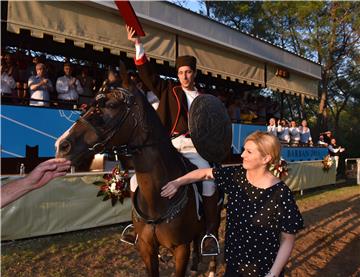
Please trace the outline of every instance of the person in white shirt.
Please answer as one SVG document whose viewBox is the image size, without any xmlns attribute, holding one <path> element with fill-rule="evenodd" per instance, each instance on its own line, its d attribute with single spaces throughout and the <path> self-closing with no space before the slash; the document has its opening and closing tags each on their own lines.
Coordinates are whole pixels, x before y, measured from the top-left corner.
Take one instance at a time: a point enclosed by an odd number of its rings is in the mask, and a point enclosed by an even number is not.
<svg viewBox="0 0 360 277">
<path fill-rule="evenodd" d="M 274 119 L 273 117 L 269 119 L 269 125 L 267 127 L 267 132 L 275 136 L 276 137 L 277 137 L 277 133 L 276 122 L 275 117 Z"/>
<path fill-rule="evenodd" d="M 311 146 L 312 144 L 312 139 L 309 127 L 307 126 L 307 122 L 306 120 L 302 120 L 301 125 L 298 129 L 300 134 L 300 143 L 303 145 L 307 145 Z"/>
<path fill-rule="evenodd" d="M 345 148 L 341 147 L 342 146 L 337 145 L 336 139 L 332 137 L 330 145 L 328 147 L 328 151 L 330 156 L 334 159 L 335 163 L 336 169 L 338 168 L 340 154 L 345 151 Z"/>
<path fill-rule="evenodd" d="M 290 137 L 290 143 L 292 146 L 296 146 L 299 145 L 300 139 L 300 133 L 296 123 L 293 119 L 290 123 L 289 133 Z"/>
<path fill-rule="evenodd" d="M 56 89 L 58 94 L 58 98 L 59 100 L 70 101 L 72 105 L 73 104 L 78 100 L 79 96 L 83 94 L 83 92 L 84 92 L 79 80 L 72 76 L 72 68 L 70 63 L 65 63 L 64 66 L 64 71 L 65 75 L 61 77 L 58 78 L 56 82 Z"/>
<path fill-rule="evenodd" d="M 325 136 L 321 135 L 319 137 L 318 145 L 321 146 L 328 147 L 328 143 L 325 142 L 324 137 Z"/>
<path fill-rule="evenodd" d="M 14 78 L 8 74 L 6 68 L 1 64 L 0 68 L 1 74 L 1 84 L 0 88 L 1 96 L 5 96 L 10 98 L 11 97 L 16 86 L 16 84 Z"/>
<path fill-rule="evenodd" d="M 285 119 L 283 119 L 278 121 L 277 134 L 279 139 L 281 143 L 289 143 L 290 141 L 289 129 L 288 124 Z"/>
<path fill-rule="evenodd" d="M 50 80 L 46 78 L 45 77 L 45 66 L 43 63 L 39 63 L 35 65 L 36 72 L 36 76 L 31 76 L 28 81 L 28 85 L 30 92 L 30 98 L 34 100 L 30 101 L 29 105 L 34 106 L 50 106 L 50 94 L 53 90 L 53 86 Z"/>
</svg>

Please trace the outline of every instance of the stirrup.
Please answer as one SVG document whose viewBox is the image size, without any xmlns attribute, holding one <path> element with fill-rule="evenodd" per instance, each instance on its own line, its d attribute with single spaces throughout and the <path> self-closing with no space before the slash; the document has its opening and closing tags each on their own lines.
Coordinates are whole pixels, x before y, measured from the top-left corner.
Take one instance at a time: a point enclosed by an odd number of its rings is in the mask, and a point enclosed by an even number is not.
<svg viewBox="0 0 360 277">
<path fill-rule="evenodd" d="M 126 232 L 130 229 L 134 229 L 134 225 L 132 224 L 130 224 L 126 226 L 122 232 L 121 235 L 120 241 L 121 241 L 128 244 L 133 245 L 135 245 L 136 244 L 138 239 L 138 235 L 136 233 L 135 241 L 131 241 L 126 238 Z"/>
<path fill-rule="evenodd" d="M 216 256 L 220 254 L 220 250 L 219 243 L 216 237 L 212 234 L 207 234 L 202 238 L 201 243 L 201 255 L 204 256 Z M 215 252 L 209 253 L 205 253 L 203 252 L 203 248 L 204 242 L 207 238 L 211 238 L 215 240 L 216 242 L 217 247 L 217 251 Z"/>
</svg>

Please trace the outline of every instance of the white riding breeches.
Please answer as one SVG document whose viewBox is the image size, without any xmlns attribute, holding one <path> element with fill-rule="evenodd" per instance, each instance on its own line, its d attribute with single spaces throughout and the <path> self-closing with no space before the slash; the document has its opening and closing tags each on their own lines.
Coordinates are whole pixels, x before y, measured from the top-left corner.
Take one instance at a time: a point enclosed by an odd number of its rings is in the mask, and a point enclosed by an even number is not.
<svg viewBox="0 0 360 277">
<path fill-rule="evenodd" d="M 198 154 L 192 142 L 191 138 L 187 138 L 183 136 L 179 136 L 172 140 L 173 145 L 182 155 L 199 168 L 208 168 L 210 167 L 209 163 Z M 203 181 L 203 185 L 202 196 L 212 196 L 215 191 L 215 185 L 214 181 L 205 180 L 207 181 Z M 135 173 L 130 180 L 130 185 L 131 191 L 135 191 L 138 185 Z"/>
</svg>

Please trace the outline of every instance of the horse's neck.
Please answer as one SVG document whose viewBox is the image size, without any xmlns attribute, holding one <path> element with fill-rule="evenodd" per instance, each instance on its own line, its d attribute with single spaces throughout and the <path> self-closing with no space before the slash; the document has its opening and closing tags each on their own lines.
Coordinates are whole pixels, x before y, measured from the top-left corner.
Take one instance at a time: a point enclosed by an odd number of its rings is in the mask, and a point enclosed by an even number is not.
<svg viewBox="0 0 360 277">
<path fill-rule="evenodd" d="M 141 97 L 143 102 L 139 101 L 138 122 L 137 127 L 132 136 L 131 144 L 137 146 L 138 151 L 133 156 L 133 160 L 139 188 L 138 199 L 139 208 L 149 216 L 154 218 L 162 214 L 169 207 L 169 200 L 160 196 L 161 189 L 166 183 L 184 174 L 185 172 L 180 156 L 172 145 L 167 133 L 156 113 L 144 97 Z"/>
<path fill-rule="evenodd" d="M 141 209 L 146 212 L 149 216 L 154 217 L 158 216 L 166 210 L 169 204 L 169 199 L 161 197 L 160 193 L 163 186 L 168 182 L 184 174 L 184 167 L 180 157 L 169 141 L 161 143 L 159 142 L 154 146 L 143 147 L 139 153 L 135 154 L 133 158 L 139 189 L 139 196 Z"/>
</svg>

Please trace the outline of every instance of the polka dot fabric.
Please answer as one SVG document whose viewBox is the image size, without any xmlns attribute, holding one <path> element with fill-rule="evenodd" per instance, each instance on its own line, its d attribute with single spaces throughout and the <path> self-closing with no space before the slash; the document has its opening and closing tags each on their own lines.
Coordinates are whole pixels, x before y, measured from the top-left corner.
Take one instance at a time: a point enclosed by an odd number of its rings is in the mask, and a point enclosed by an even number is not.
<svg viewBox="0 0 360 277">
<path fill-rule="evenodd" d="M 258 188 L 250 184 L 246 177 L 246 170 L 241 166 L 237 167 L 231 167 L 217 168 L 213 169 L 213 174 L 215 181 L 228 195 L 227 213 L 225 239 L 225 259 L 228 267 L 230 267 L 241 276 L 264 276 L 269 272 L 276 257 L 280 244 L 280 232 L 295 234 L 303 227 L 303 220 L 290 190 L 282 181 L 269 188 L 265 189 Z"/>
</svg>

